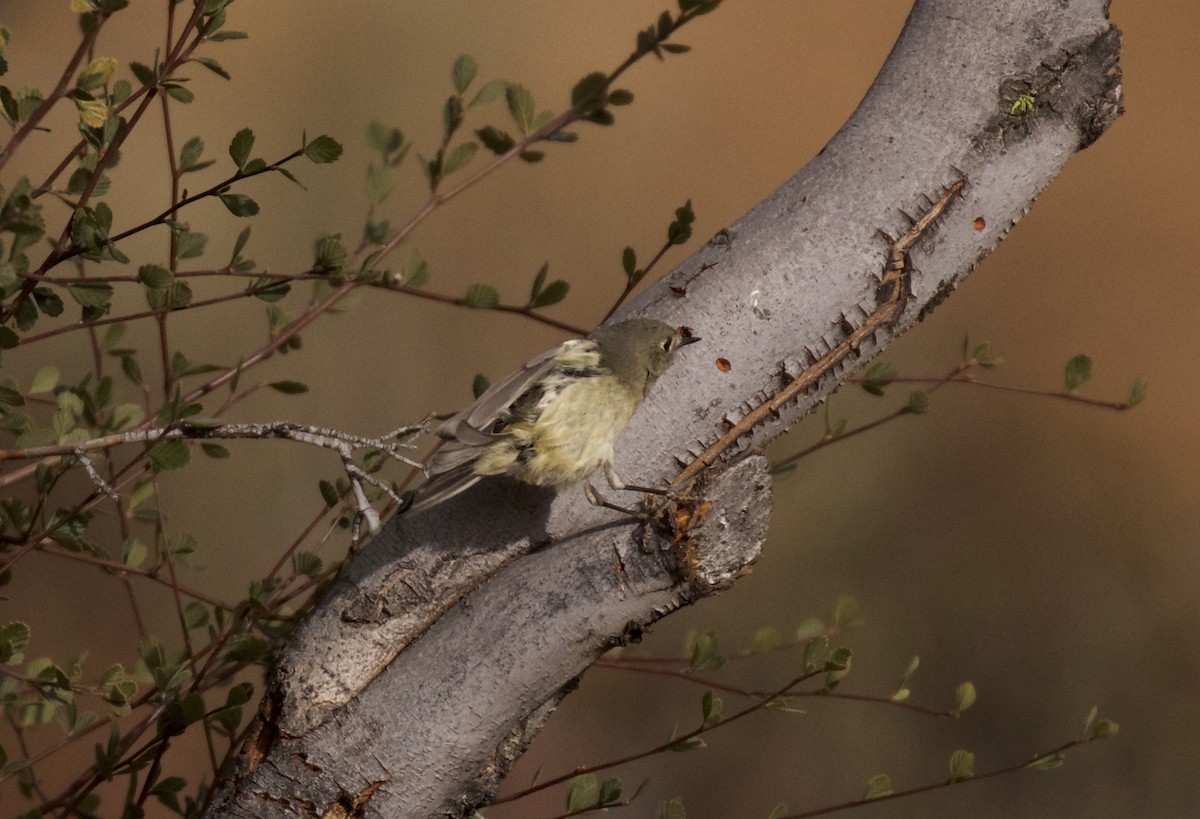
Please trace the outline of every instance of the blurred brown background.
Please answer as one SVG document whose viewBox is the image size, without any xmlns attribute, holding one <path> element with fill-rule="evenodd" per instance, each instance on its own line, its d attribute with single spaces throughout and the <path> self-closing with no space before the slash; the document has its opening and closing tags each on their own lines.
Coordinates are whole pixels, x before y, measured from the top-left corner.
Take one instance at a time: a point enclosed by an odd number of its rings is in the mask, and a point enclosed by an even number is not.
<svg viewBox="0 0 1200 819">
<path fill-rule="evenodd" d="M 943 779 L 954 748 L 976 750 L 978 772 L 1023 760 L 1075 736 L 1093 705 L 1122 725 L 1119 736 L 1073 753 L 1055 773 L 1026 772 L 865 809 L 874 817 L 1196 816 L 1193 776 L 1200 762 L 1200 644 L 1197 380 L 1190 375 L 1196 311 L 1197 140 L 1200 128 L 1195 59 L 1200 8 L 1189 0 L 1113 4 L 1113 19 L 1124 31 L 1127 114 L 1095 146 L 1073 159 L 1025 219 L 946 304 L 884 355 L 907 375 L 940 375 L 955 364 L 964 334 L 990 342 L 1007 364 L 989 377 L 1001 383 L 1055 390 L 1067 359 L 1084 351 L 1096 361 L 1087 395 L 1121 400 L 1136 375 L 1149 379 L 1149 400 L 1128 414 L 962 387 L 939 391 L 927 417 L 905 419 L 807 458 L 777 489 L 772 537 L 755 572 L 730 592 L 661 622 L 641 650 L 676 653 L 688 629 L 716 629 L 725 647 L 742 647 L 762 625 L 788 629 L 808 614 L 826 616 L 840 593 L 858 597 L 868 622 L 844 637 L 856 660 L 844 691 L 890 694 L 912 655 L 921 656 L 913 701 L 948 708 L 955 685 L 968 678 L 979 687 L 979 703 L 959 721 L 940 721 L 876 704 L 808 700 L 804 716 L 762 714 L 710 735 L 707 749 L 619 769 L 628 789 L 646 775 L 652 782 L 629 816 L 653 816 L 659 800 L 683 794 L 690 818 L 764 816 L 780 800 L 797 811 L 858 797 L 868 776 L 887 771 L 898 789 Z M 855 108 L 902 26 L 909 2 L 820 3 L 761 0 L 729 4 L 680 33 L 692 54 L 639 64 L 621 83 L 637 95 L 612 128 L 581 127 L 578 145 L 552 147 L 540 166 L 511 164 L 437 213 L 411 239 L 431 263 L 430 289 L 456 296 L 477 280 L 498 285 L 506 301 L 521 301 L 543 260 L 573 288 L 553 316 L 590 327 L 621 288 L 620 249 L 628 243 L 645 259 L 659 246 L 674 208 L 690 197 L 698 215 L 693 247 L 743 213 L 815 154 Z M 480 82 L 499 76 L 528 86 L 543 109 L 561 110 L 575 79 L 617 65 L 665 3 L 320 3 L 236 3 L 228 24 L 252 37 L 208 50 L 234 75 L 229 84 L 199 67 L 187 72 L 198 102 L 172 108 L 178 141 L 200 133 L 219 166 L 188 181 L 196 188 L 220 178 L 230 136 L 247 125 L 258 135 L 255 154 L 272 160 L 296 147 L 301 130 L 335 136 L 347 149 L 337 165 L 299 168 L 307 194 L 276 177 L 246 185 L 262 206 L 247 255 L 274 271 L 303 270 L 317 232 L 339 230 L 353 247 L 364 217 L 365 126 L 372 119 L 399 126 L 425 156 L 434 151 L 453 58 L 469 51 L 481 64 Z M 231 413 L 233 421 L 284 418 L 373 434 L 468 401 L 474 373 L 501 374 L 563 336 L 514 316 L 466 311 L 366 290 L 352 313 L 325 318 L 304 334 L 304 350 L 269 362 L 255 378 L 305 380 L 312 392 L 291 399 L 261 392 Z M 315 479 L 338 474 L 333 459 L 289 444 L 242 443 L 231 462 L 197 464 L 167 481 L 171 530 L 194 532 L 202 545 L 190 581 L 231 599 L 269 565 L 319 503 Z M 511 782 L 628 753 L 694 726 L 700 691 L 683 683 L 594 669 L 549 723 Z M 84 568 L 35 557 L 25 561 L 0 615 L 34 625 L 33 655 L 63 656 L 92 641 L 94 673 L 114 658 L 132 663 L 136 638 L 117 582 Z M 0 22 L 11 30 L 8 85 L 50 87 L 76 42 L 66 4 L 8 0 Z M 158 109 L 127 148 L 109 199 L 120 226 L 161 210 L 169 193 Z M 175 341 L 193 359 L 230 364 L 265 337 L 261 303 L 174 318 Z M 164 34 L 162 4 L 138 1 L 111 22 L 97 53 L 149 63 Z M 41 179 L 73 138 L 72 114 L 62 109 L 0 180 L 7 187 L 19 172 Z M 78 361 L 75 379 L 91 365 L 82 337 L 74 335 L 5 357 L 5 374 L 23 383 L 46 360 Z M 240 224 L 219 206 L 198 205 L 186 219 L 212 236 L 207 260 L 222 264 Z M 782 656 L 728 668 L 722 678 L 762 688 L 783 683 L 799 660 Z M 833 400 L 833 415 L 866 422 L 905 400 L 903 388 L 879 401 L 849 388 Z M 398 224 L 423 203 L 423 179 L 411 159 L 384 213 Z M 489 811 L 494 817 L 555 815 L 563 804 L 558 790 L 539 802 Z M 125 248 L 137 263 L 165 259 L 166 236 L 159 232 Z M 777 446 L 781 456 L 818 438 L 822 424 L 814 418 Z M 147 589 L 152 621 L 171 634 L 170 599 Z M 506 124 L 501 104 L 473 114 L 467 125 Z M 683 247 L 665 259 L 661 274 L 691 251 Z M 4 790 L 5 816 L 22 809 Z"/>
</svg>

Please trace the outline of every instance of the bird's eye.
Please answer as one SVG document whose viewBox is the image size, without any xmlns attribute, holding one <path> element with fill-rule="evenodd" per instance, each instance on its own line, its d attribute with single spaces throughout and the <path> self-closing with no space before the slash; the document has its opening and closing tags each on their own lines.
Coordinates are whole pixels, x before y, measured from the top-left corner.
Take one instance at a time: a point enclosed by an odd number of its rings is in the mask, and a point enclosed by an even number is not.
<svg viewBox="0 0 1200 819">
<path fill-rule="evenodd" d="M 671 339 L 668 339 L 663 342 L 661 346 L 664 351 L 669 353 L 671 350 Z"/>
</svg>

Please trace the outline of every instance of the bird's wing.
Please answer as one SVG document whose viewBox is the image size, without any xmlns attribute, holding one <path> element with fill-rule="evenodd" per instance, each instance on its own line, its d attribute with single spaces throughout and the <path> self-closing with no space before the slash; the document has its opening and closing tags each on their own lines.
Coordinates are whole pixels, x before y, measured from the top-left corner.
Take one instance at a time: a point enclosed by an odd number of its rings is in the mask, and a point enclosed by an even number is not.
<svg viewBox="0 0 1200 819">
<path fill-rule="evenodd" d="M 554 358 L 569 345 L 594 345 L 595 341 L 575 339 L 568 341 L 533 358 L 519 370 L 508 375 L 492 385 L 471 404 L 441 424 L 436 431 L 440 437 L 469 446 L 480 446 L 494 441 L 496 437 L 487 431 L 497 417 L 516 402 L 537 381 L 545 376 L 554 366 Z"/>
</svg>

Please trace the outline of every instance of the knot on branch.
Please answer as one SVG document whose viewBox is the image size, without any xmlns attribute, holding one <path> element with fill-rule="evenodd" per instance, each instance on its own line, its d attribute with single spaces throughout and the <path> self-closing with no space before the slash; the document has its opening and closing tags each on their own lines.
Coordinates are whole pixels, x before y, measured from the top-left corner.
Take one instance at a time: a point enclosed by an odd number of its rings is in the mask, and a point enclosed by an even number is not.
<svg viewBox="0 0 1200 819">
<path fill-rule="evenodd" d="M 646 528 L 644 544 L 672 556 L 671 566 L 678 579 L 688 587 L 689 596 L 700 597 L 710 595 L 728 587 L 757 560 L 766 536 L 770 513 L 771 480 L 767 460 L 761 455 L 756 454 L 737 461 L 727 468 L 696 483 L 689 492 L 664 501 L 655 512 L 654 525 Z"/>
</svg>

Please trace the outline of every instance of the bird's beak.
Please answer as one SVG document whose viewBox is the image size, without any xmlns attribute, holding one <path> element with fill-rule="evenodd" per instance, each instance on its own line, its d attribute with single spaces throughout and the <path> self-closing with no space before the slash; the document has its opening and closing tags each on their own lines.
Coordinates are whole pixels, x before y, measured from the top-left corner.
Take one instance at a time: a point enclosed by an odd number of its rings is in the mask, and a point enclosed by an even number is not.
<svg viewBox="0 0 1200 819">
<path fill-rule="evenodd" d="M 689 327 L 685 326 L 680 326 L 676 329 L 681 338 L 679 345 L 679 347 L 685 346 L 702 340 L 700 336 L 695 335 Z"/>
</svg>

